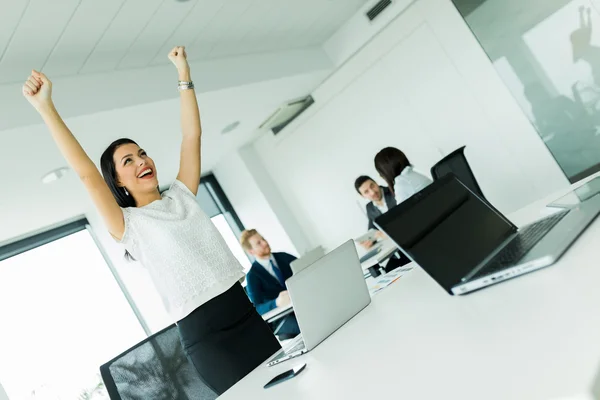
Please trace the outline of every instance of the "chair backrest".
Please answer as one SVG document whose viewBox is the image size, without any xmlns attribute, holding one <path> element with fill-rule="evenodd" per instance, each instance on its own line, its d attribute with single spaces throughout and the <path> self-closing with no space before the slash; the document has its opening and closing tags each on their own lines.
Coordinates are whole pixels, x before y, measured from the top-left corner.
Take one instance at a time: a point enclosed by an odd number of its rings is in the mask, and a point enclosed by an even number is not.
<svg viewBox="0 0 600 400">
<path fill-rule="evenodd" d="M 216 394 L 203 382 L 193 365 L 189 363 L 182 347 L 176 325 L 173 324 L 148 338 L 100 367 L 101 376 L 111 400 L 165 399 L 180 400 L 212 400 L 217 398 Z"/>
<path fill-rule="evenodd" d="M 449 154 L 437 163 L 431 168 L 431 175 L 434 180 L 439 179 L 448 174 L 452 173 L 467 187 L 476 194 L 485 199 L 480 187 L 466 158 L 464 154 L 465 145 Z"/>
</svg>

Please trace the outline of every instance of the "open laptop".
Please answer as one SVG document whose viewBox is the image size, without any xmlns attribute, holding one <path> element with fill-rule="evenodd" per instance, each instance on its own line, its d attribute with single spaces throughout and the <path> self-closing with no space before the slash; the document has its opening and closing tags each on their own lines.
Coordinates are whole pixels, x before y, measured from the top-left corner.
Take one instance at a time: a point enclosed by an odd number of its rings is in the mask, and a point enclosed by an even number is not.
<svg viewBox="0 0 600 400">
<path fill-rule="evenodd" d="M 448 292 L 455 295 L 465 294 L 550 265 L 556 262 L 559 258 L 596 217 L 600 210 L 600 196 L 595 196 L 572 208 L 559 210 L 550 216 L 519 229 L 497 210 L 472 192 L 453 175 L 448 175 L 437 181 L 376 219 L 375 224 L 390 237 L 403 252 L 420 266 L 440 285 Z"/>
<path fill-rule="evenodd" d="M 296 274 L 307 267 L 312 264 L 325 255 L 324 249 L 320 246 L 306 253 L 301 257 L 297 259 L 290 263 L 290 267 L 293 274 Z"/>
<path fill-rule="evenodd" d="M 313 349 L 367 306 L 371 300 L 353 240 L 350 240 L 293 276 L 286 281 L 287 289 L 291 298 L 295 314 L 300 328 L 301 334 L 294 339 L 268 362 L 269 367 L 301 355 Z"/>
</svg>

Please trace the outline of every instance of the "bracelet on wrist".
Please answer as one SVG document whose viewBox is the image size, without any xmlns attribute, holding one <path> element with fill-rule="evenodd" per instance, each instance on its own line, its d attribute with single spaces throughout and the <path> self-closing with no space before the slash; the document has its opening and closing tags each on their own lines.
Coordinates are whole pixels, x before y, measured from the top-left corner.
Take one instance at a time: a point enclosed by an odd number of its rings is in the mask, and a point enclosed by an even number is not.
<svg viewBox="0 0 600 400">
<path fill-rule="evenodd" d="M 193 81 L 178 81 L 178 90 L 180 91 L 185 90 L 189 90 L 194 89 L 194 86 Z"/>
</svg>

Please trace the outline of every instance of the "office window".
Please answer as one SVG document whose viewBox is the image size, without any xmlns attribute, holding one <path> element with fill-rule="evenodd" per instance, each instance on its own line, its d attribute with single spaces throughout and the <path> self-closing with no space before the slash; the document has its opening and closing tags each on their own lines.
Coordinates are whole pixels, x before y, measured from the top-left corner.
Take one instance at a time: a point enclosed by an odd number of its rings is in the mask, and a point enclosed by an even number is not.
<svg viewBox="0 0 600 400">
<path fill-rule="evenodd" d="M 85 220 L 62 228 L 0 248 L 0 377 L 9 399 L 25 399 L 48 400 L 85 398 L 99 400 L 109 398 L 102 389 L 99 366 L 146 337 L 145 332 L 112 274 L 89 232 L 85 228 Z"/>
<path fill-rule="evenodd" d="M 600 0 L 529 0 L 525 1 L 509 0 L 452 0 L 455 5 L 493 63 L 497 72 L 511 92 L 570 181 L 574 182 L 600 170 Z"/>
</svg>

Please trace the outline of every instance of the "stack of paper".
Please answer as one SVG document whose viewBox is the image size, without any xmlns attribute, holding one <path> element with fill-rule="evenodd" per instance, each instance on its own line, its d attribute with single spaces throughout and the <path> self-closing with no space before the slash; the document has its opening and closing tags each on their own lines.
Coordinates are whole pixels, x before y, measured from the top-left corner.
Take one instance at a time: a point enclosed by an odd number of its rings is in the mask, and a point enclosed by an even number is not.
<svg viewBox="0 0 600 400">
<path fill-rule="evenodd" d="M 378 277 L 373 280 L 369 286 L 369 291 L 372 296 L 387 287 L 401 278 L 404 274 L 413 269 L 412 265 L 408 265 L 393 270 L 386 274 Z"/>
</svg>

